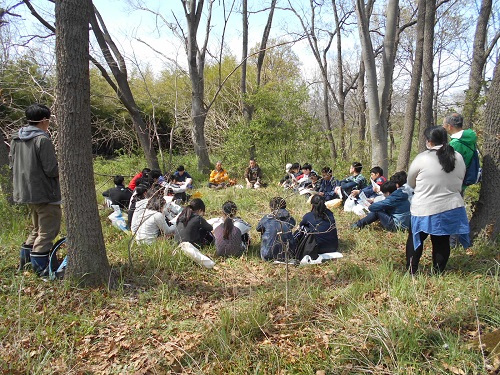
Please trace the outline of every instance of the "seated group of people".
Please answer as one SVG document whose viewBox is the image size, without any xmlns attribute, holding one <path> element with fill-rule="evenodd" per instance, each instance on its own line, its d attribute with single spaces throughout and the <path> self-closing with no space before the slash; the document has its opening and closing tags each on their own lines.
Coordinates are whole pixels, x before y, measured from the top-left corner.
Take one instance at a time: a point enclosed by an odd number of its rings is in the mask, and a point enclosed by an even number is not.
<svg viewBox="0 0 500 375">
<path fill-rule="evenodd" d="M 262 180 L 262 171 L 255 159 L 250 159 L 249 164 L 246 168 L 244 172 L 244 178 L 246 183 L 246 187 L 250 189 L 257 189 L 261 187 L 265 187 L 266 185 Z M 230 179 L 227 171 L 222 167 L 222 161 L 217 161 L 215 165 L 215 169 L 211 173 L 209 179 L 208 188 L 221 189 L 235 184 L 235 181 Z"/>
<path fill-rule="evenodd" d="M 354 203 L 362 205 L 367 215 L 352 225 L 353 228 L 362 228 L 378 220 L 384 228 L 393 231 L 399 229 L 408 229 L 410 225 L 410 203 L 413 192 L 406 183 L 407 175 L 404 171 L 395 173 L 389 180 L 384 176 L 383 169 L 377 166 L 370 170 L 370 183 L 362 174 L 362 163 L 355 162 L 350 165 L 350 175 L 342 180 L 336 180 L 333 176 L 331 167 L 321 168 L 321 179 L 308 162 L 301 167 L 298 163 L 287 164 L 286 168 L 287 174 L 280 182 L 283 187 L 293 189 L 301 194 L 322 196 L 327 203 L 336 199 L 340 204 L 348 199 L 352 199 Z"/>
<path fill-rule="evenodd" d="M 280 182 L 283 186 L 296 189 L 300 186 L 307 190 L 310 197 L 311 211 L 305 214 L 296 229 L 296 221 L 286 209 L 286 201 L 280 197 L 272 198 L 269 204 L 271 211 L 260 220 L 256 229 L 261 235 L 261 259 L 266 260 L 284 260 L 286 256 L 293 258 L 298 245 L 305 234 L 314 234 L 318 254 L 334 252 L 338 252 L 338 238 L 334 215 L 330 210 L 328 202 L 334 199 L 345 200 L 349 198 L 365 206 L 368 214 L 352 225 L 353 228 L 362 228 L 378 220 L 387 230 L 407 229 L 410 225 L 410 200 L 412 194 L 406 184 L 406 172 L 397 172 L 388 181 L 383 175 L 383 171 L 379 166 L 370 169 L 371 185 L 361 173 L 362 165 L 356 162 L 350 166 L 350 176 L 340 181 L 334 179 L 331 168 L 324 167 L 319 177 L 310 164 L 304 164 L 301 169 L 298 164 L 287 165 L 288 175 Z M 179 192 L 174 186 L 192 187 L 192 177 L 180 165 L 170 178 L 166 179 L 157 171 L 145 169 L 131 180 L 128 188 L 123 185 L 123 176 L 116 176 L 114 180 L 116 187 L 103 193 L 106 198 L 128 210 L 128 224 L 139 243 L 151 243 L 162 235 L 168 237 L 172 236 L 179 242 L 189 242 L 199 248 L 214 243 L 217 256 L 241 256 L 248 247 L 250 242 L 249 233 L 251 226 L 237 215 L 237 205 L 229 200 L 222 205 L 222 217 L 205 220 L 205 203 L 199 198 L 191 199 L 185 207 L 180 206 L 178 199 L 187 202 L 185 191 Z M 211 175 L 210 181 L 224 181 L 223 175 L 227 175 L 219 161 Z M 250 173 L 258 165 L 252 159 L 249 167 Z M 249 179 L 249 183 L 258 183 L 260 179 L 257 173 L 255 179 Z"/>
</svg>

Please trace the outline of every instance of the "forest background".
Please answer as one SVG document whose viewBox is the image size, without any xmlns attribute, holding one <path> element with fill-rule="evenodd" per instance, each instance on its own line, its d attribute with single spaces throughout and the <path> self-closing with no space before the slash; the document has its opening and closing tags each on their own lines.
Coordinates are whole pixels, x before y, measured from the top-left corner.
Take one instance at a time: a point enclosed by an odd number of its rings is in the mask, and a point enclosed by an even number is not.
<svg viewBox="0 0 500 375">
<path fill-rule="evenodd" d="M 36 101 L 52 105 L 56 119 L 52 132 L 59 154 L 69 255 L 68 286 L 119 285 L 119 291 L 102 298 L 97 294 L 55 285 L 48 292 L 28 274 L 12 278 L 12 257 L 27 223 L 24 209 L 9 206 L 9 169 L 2 168 L 3 211 L 9 220 L 2 233 L 2 280 L 5 296 L 3 333 L 12 340 L 2 340 L 5 371 L 46 371 L 47 360 L 59 358 L 54 365 L 62 372 L 82 363 L 88 371 L 119 372 L 130 362 L 133 370 L 164 369 L 175 372 L 262 373 L 325 371 L 329 373 L 383 372 L 387 373 L 484 372 L 498 371 L 498 363 L 485 352 L 469 352 L 464 341 L 498 328 L 498 285 L 498 202 L 495 190 L 499 177 L 499 96 L 498 57 L 498 4 L 491 1 L 299 1 L 238 2 L 218 1 L 179 1 L 173 13 L 156 3 L 127 2 L 125 19 L 116 14 L 124 2 L 105 2 L 115 8 L 111 22 L 98 12 L 102 2 L 76 1 L 26 1 L 1 3 L 1 128 L 6 139 L 23 124 L 24 107 Z M 403 235 L 388 236 L 382 252 L 378 230 L 363 237 L 346 232 L 342 245 L 349 253 L 348 261 L 314 270 L 293 271 L 291 279 L 252 258 L 258 251 L 258 241 L 250 251 L 250 261 L 222 263 L 223 274 L 196 272 L 167 243 L 145 250 L 136 261 L 140 271 L 127 262 L 128 238 L 118 235 L 105 225 L 105 213 L 90 205 L 113 173 L 133 174 L 147 164 L 168 173 L 181 162 L 202 182 L 215 159 L 221 159 L 233 175 L 240 177 L 249 157 L 256 156 L 269 181 L 276 182 L 286 162 L 312 162 L 314 167 L 332 166 L 337 177 L 345 176 L 349 163 L 358 159 L 365 165 L 383 165 L 387 175 L 407 168 L 412 156 L 424 148 L 422 133 L 425 127 L 441 123 L 444 114 L 455 111 L 465 114 L 466 126 L 478 131 L 487 182 L 468 190 L 468 203 L 474 203 L 473 229 L 478 241 L 472 251 L 457 253 L 450 278 L 421 277 L 417 281 L 401 275 L 391 257 L 400 257 Z M 245 211 L 265 213 L 268 195 L 283 193 L 273 187 L 267 193 L 204 195 L 214 215 L 224 198 L 235 198 Z M 142 304 L 151 316 L 143 323 L 130 316 L 120 325 L 123 307 L 143 316 Z M 291 196 L 292 209 L 299 218 L 305 209 L 303 204 Z M 114 18 L 121 21 L 131 40 L 114 30 Z M 7 165 L 7 147 L 0 147 L 0 165 Z M 347 228 L 351 217 L 338 215 L 338 226 Z M 141 345 L 153 336 L 158 344 L 155 350 Z M 53 314 L 66 309 L 61 318 L 71 324 L 66 328 Z M 250 271 L 252 281 L 236 277 Z M 82 296 L 96 302 L 87 308 Z M 74 340 L 78 356 L 70 358 Z M 421 305 L 419 295 L 424 292 L 428 301 Z M 153 15 L 153 21 L 144 20 L 139 14 Z M 65 297 L 51 304 L 51 296 Z M 146 38 L 137 31 L 147 28 Z M 34 320 L 29 312 L 40 311 Z"/>
</svg>

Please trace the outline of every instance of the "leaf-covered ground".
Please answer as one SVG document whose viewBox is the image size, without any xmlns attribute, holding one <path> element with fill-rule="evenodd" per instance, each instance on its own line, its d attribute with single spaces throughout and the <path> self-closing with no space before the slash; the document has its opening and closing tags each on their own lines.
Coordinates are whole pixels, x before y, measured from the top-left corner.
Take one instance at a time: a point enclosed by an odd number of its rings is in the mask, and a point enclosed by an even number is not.
<svg viewBox="0 0 500 375">
<path fill-rule="evenodd" d="M 352 231 L 349 226 L 356 218 L 353 214 L 335 210 L 343 258 L 316 266 L 290 267 L 262 262 L 259 258 L 260 239 L 254 229 L 251 233 L 252 245 L 248 254 L 239 259 L 218 260 L 215 269 L 202 269 L 178 251 L 172 240 L 160 241 L 152 246 L 131 246 L 132 265 L 127 261 L 129 236 L 112 227 L 106 217 L 110 213 L 102 209 L 102 219 L 110 262 L 118 279 L 117 288 L 89 290 L 71 287 L 62 282 L 47 282 L 28 272 L 15 274 L 18 252 L 28 218 L 25 211 L 3 207 L 10 219 L 1 232 L 0 265 L 0 372 L 11 374 L 363 374 L 494 374 L 499 372 L 500 362 L 491 345 L 480 349 L 477 340 L 500 327 L 500 261 L 498 246 L 479 239 L 471 250 L 453 249 L 446 274 L 438 277 L 430 273 L 430 244 L 426 243 L 421 274 L 413 278 L 403 272 L 405 233 L 388 233 L 376 225 L 361 231 Z M 241 215 L 255 227 L 260 217 L 267 212 L 270 197 L 284 193 L 275 187 L 259 191 L 233 190 L 214 192 L 202 191 L 209 217 L 219 215 L 219 208 L 226 199 L 235 200 Z M 287 199 L 292 216 L 299 219 L 309 208 L 303 197 L 289 195 Z"/>
</svg>

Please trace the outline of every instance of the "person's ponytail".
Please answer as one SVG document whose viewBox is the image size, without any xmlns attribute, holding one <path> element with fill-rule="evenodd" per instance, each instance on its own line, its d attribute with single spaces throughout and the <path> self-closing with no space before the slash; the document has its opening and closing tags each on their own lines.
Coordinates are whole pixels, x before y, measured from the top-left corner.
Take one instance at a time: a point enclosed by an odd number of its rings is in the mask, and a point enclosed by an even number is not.
<svg viewBox="0 0 500 375">
<path fill-rule="evenodd" d="M 445 143 L 438 151 L 437 149 L 437 154 L 439 162 L 443 169 L 446 173 L 449 173 L 455 169 L 455 162 L 456 160 L 455 155 L 455 151 L 452 146 L 451 146 L 447 143 Z"/>
<path fill-rule="evenodd" d="M 227 216 L 224 221 L 223 226 L 224 230 L 223 231 L 223 238 L 226 240 L 228 240 L 231 233 L 232 233 L 234 226 L 233 219 L 232 221 L 231 217 Z"/>
<path fill-rule="evenodd" d="M 448 136 L 446 130 L 441 126 L 434 126 L 432 127 L 426 128 L 424 134 L 427 140 L 435 146 L 441 146 L 436 153 L 440 164 L 445 172 L 449 173 L 455 169 L 455 152 L 453 148 L 448 143 Z"/>
</svg>

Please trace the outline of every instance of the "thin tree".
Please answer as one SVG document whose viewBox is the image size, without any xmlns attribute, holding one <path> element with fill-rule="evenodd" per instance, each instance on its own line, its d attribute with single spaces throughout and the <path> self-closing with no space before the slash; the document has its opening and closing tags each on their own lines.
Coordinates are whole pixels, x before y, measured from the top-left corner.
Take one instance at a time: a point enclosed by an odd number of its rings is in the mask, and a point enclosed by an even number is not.
<svg viewBox="0 0 500 375">
<path fill-rule="evenodd" d="M 207 49 L 211 26 L 212 7 L 214 0 L 208 0 L 207 21 L 205 32 L 205 38 L 201 46 L 198 42 L 198 30 L 204 5 L 204 0 L 181 0 L 187 25 L 187 35 L 183 35 L 188 63 L 188 68 L 192 89 L 191 118 L 192 116 L 192 140 L 194 145 L 194 149 L 198 160 L 198 169 L 203 172 L 208 172 L 210 168 L 210 161 L 205 136 L 205 122 L 207 115 L 208 109 L 204 101 L 205 89 L 204 71 L 206 58 Z M 180 28 L 180 24 L 176 18 L 177 23 Z"/>
<path fill-rule="evenodd" d="M 59 159 L 61 174 L 61 187 L 64 203 L 64 210 L 66 221 L 68 251 L 68 265 L 65 277 L 79 285 L 90 286 L 105 285 L 109 282 L 110 271 L 97 206 L 97 200 L 93 175 L 93 164 L 91 144 L 90 84 L 88 59 L 89 53 L 89 22 L 93 9 L 91 0 L 56 0 L 55 5 L 56 30 L 56 70 L 57 74 L 56 93 L 56 110 L 59 134 Z"/>
<path fill-rule="evenodd" d="M 366 85 L 372 148 L 372 165 L 378 165 L 387 171 L 388 167 L 388 126 L 390 102 L 390 97 L 392 90 L 392 78 L 396 53 L 398 37 L 399 5 L 399 0 L 388 0 L 386 11 L 387 16 L 386 23 L 382 54 L 382 66 L 379 83 L 377 81 L 377 74 L 375 58 L 375 52 L 373 48 L 369 27 L 370 21 L 369 14 L 366 10 L 373 4 L 373 0 L 366 7 L 363 0 L 356 0 L 356 11 L 358 18 L 358 26 L 362 49 L 362 54 L 366 72 Z"/>
<path fill-rule="evenodd" d="M 397 162 L 397 170 L 400 171 L 408 169 L 416 118 L 420 87 L 422 75 L 423 50 L 424 44 L 425 10 L 426 0 L 418 0 L 415 55 L 412 68 L 410 86 L 407 98 L 403 130 L 401 139 L 399 156 Z"/>
<path fill-rule="evenodd" d="M 492 12 L 492 0 L 482 0 L 479 16 L 477 21 L 473 47 L 473 54 L 469 77 L 469 86 L 466 92 L 466 96 L 464 104 L 463 114 L 464 118 L 464 127 L 472 127 L 476 122 L 478 117 L 477 110 L 479 106 L 478 100 L 484 80 L 484 69 L 486 62 L 494 47 L 500 37 L 500 30 L 498 30 L 488 45 L 487 38 L 488 23 Z"/>
<path fill-rule="evenodd" d="M 436 9 L 436 0 L 426 0 L 425 11 L 424 39 L 423 50 L 423 64 L 422 69 L 423 73 L 422 78 L 422 91 L 421 106 L 419 122 L 419 139 L 418 148 L 419 152 L 425 150 L 425 141 L 424 132 L 427 127 L 433 126 L 433 109 L 434 87 L 434 72 L 433 68 L 434 52 L 434 33 Z"/>
<path fill-rule="evenodd" d="M 500 233 L 500 220 L 499 216 L 500 208 L 500 201 L 498 198 L 498 186 L 500 186 L 500 58 L 498 58 L 496 64 L 492 83 L 488 93 L 485 112 L 484 137 L 484 142 L 482 147 L 483 163 L 483 182 L 481 185 L 479 199 L 477 202 L 470 223 L 472 237 L 476 237 L 483 228 L 487 237 L 491 240 L 495 241 Z"/>
</svg>

